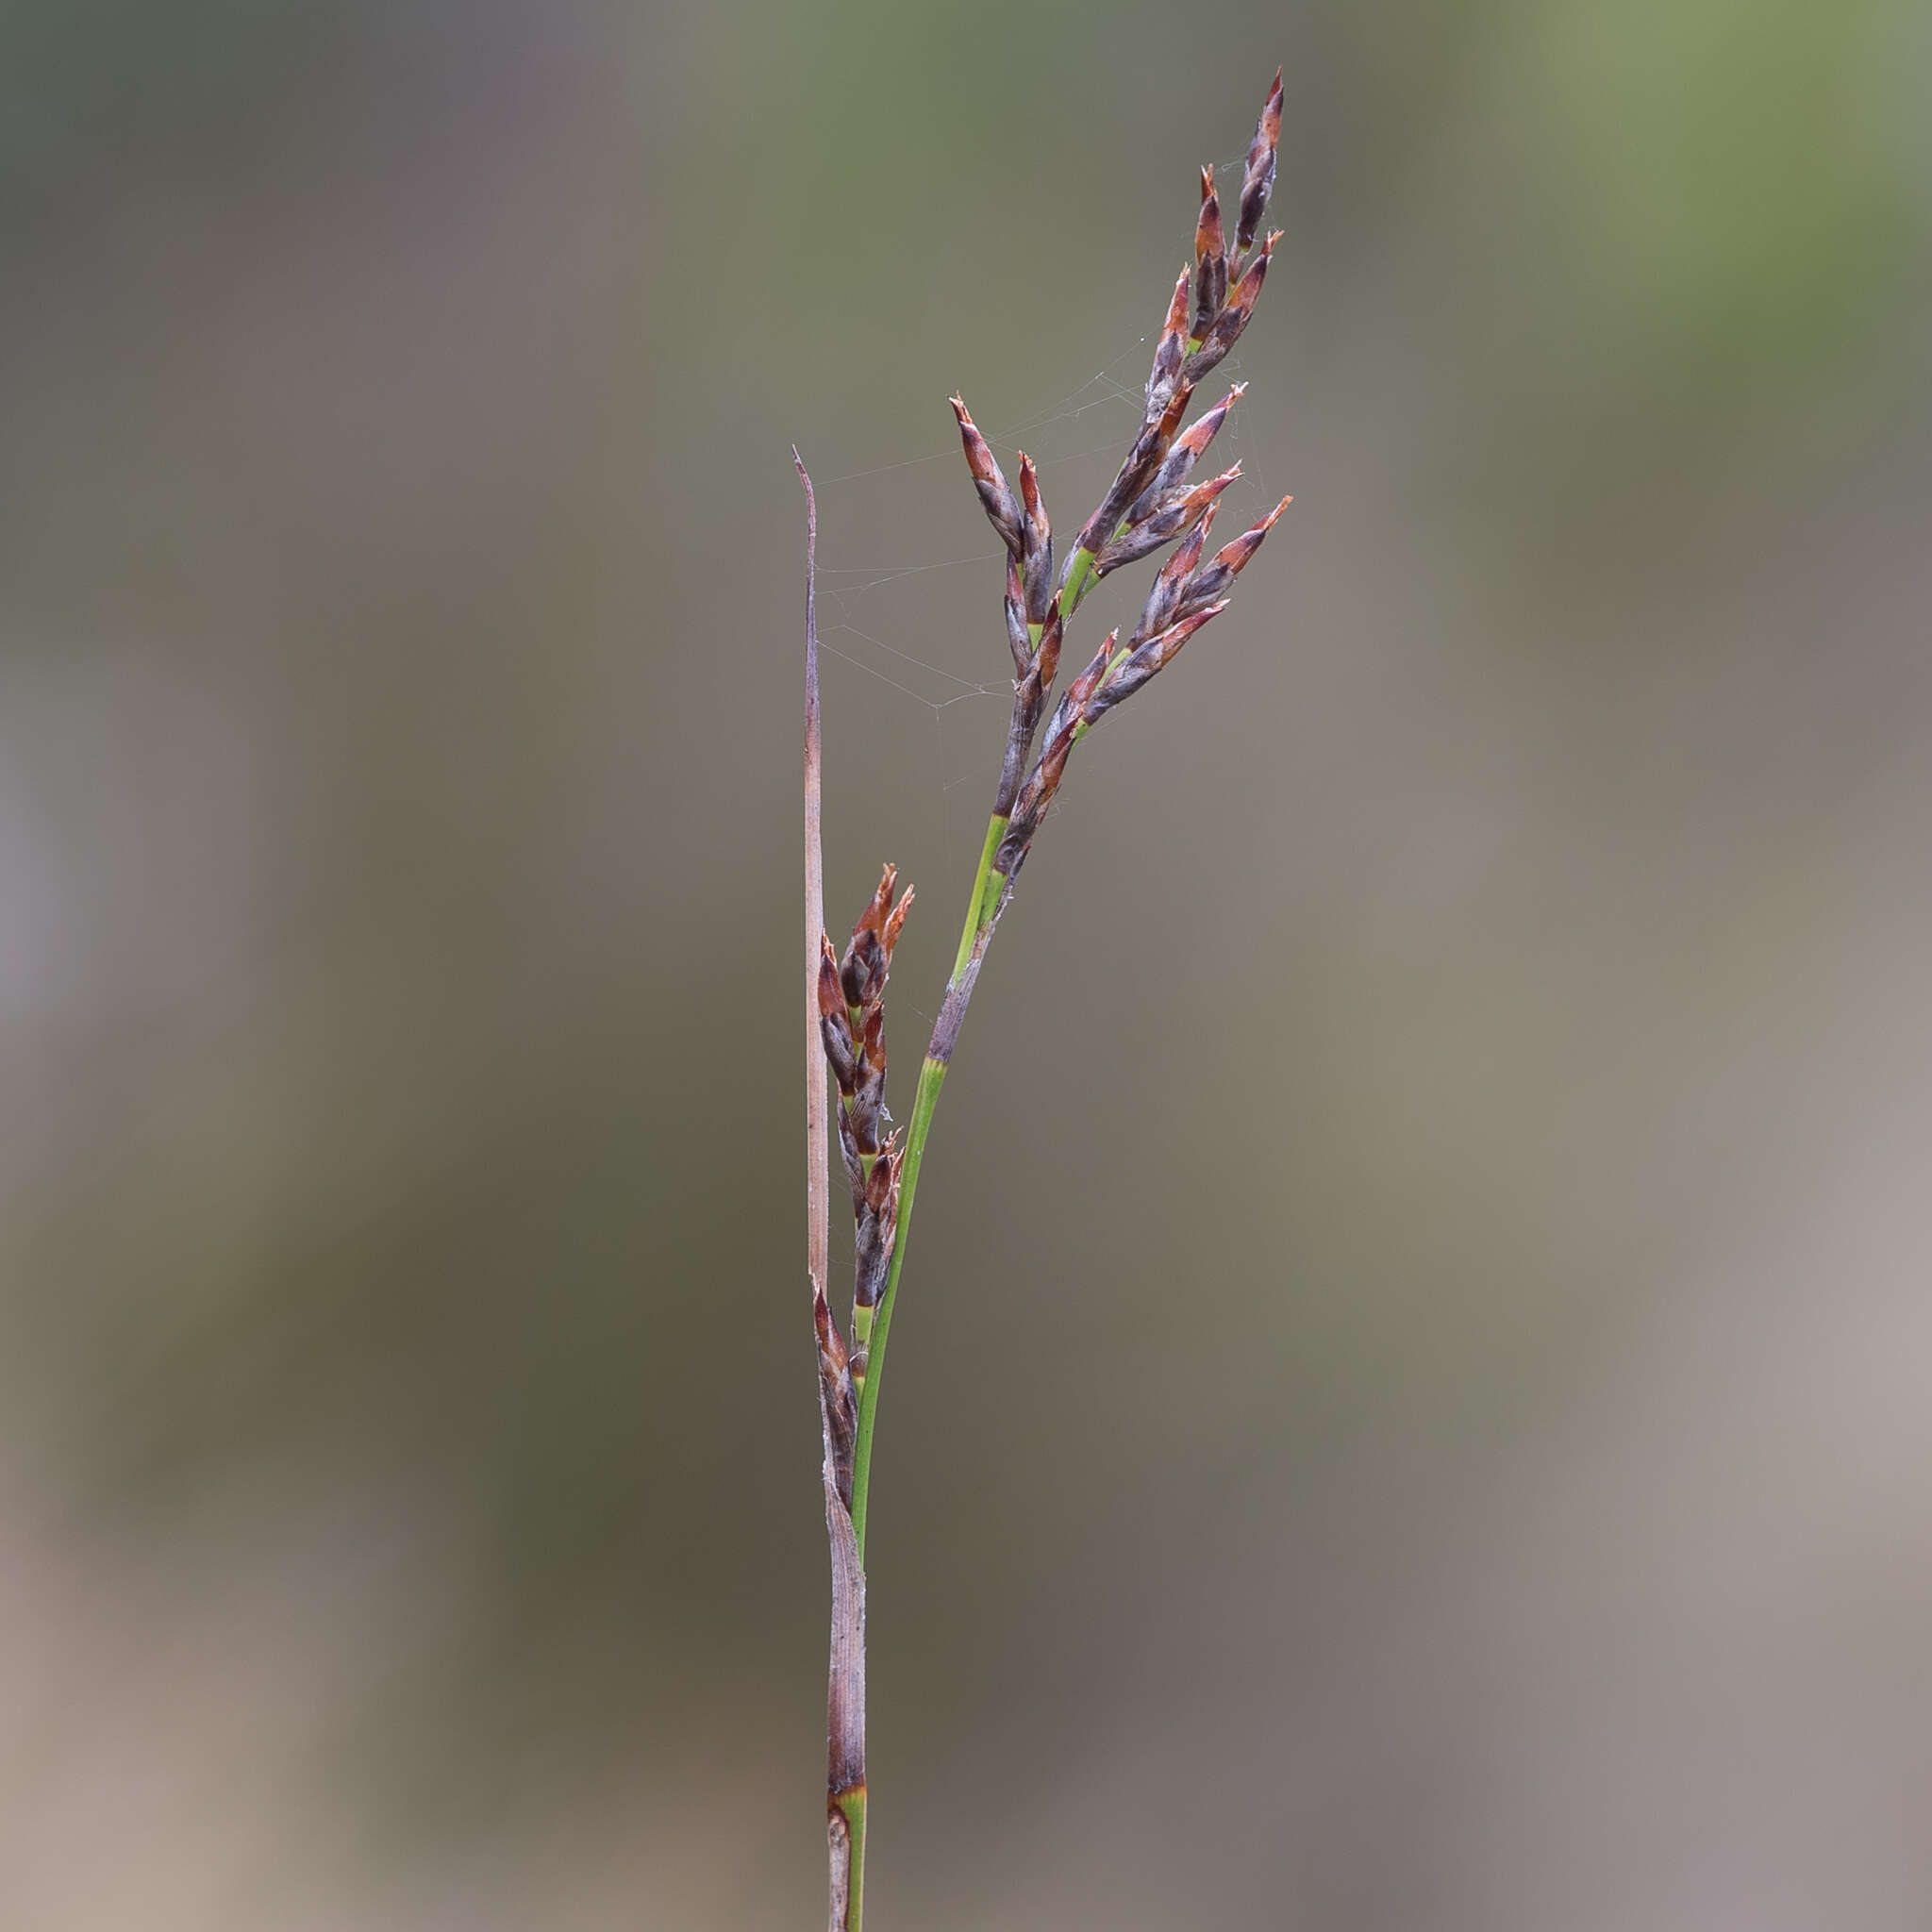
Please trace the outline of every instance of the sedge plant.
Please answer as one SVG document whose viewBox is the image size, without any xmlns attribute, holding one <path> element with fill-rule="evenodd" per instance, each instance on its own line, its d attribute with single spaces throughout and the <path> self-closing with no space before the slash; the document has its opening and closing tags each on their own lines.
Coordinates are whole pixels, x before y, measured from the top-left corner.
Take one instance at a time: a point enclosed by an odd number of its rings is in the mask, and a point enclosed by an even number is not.
<svg viewBox="0 0 1932 1932">
<path fill-rule="evenodd" d="M 1211 168 L 1203 168 L 1192 261 L 1176 279 L 1155 351 L 1140 426 L 1111 485 L 1059 558 L 1035 464 L 1021 452 L 1015 491 L 959 396 L 950 399 L 974 487 L 1007 552 L 1004 612 L 1014 674 L 1011 722 L 958 945 L 904 1129 L 889 1125 L 883 1003 L 893 952 L 913 900 L 889 863 L 841 953 L 824 933 L 821 844 L 821 783 L 815 582 L 816 513 L 809 476 L 793 450 L 808 506 L 805 742 L 808 1252 L 821 1406 L 824 1498 L 833 1579 L 828 1707 L 829 1932 L 860 1932 L 866 1840 L 865 1561 L 869 1493 L 881 1380 L 918 1184 L 937 1105 L 986 954 L 1075 746 L 1100 721 L 1172 662 L 1191 636 L 1225 608 L 1235 583 L 1290 499 L 1210 555 L 1206 548 L 1221 497 L 1240 477 L 1240 464 L 1199 482 L 1192 475 L 1243 390 L 1238 383 L 1183 429 L 1198 383 L 1228 356 L 1252 318 L 1278 236 L 1261 229 L 1275 174 L 1283 92 L 1277 72 L 1248 150 L 1231 237 L 1226 230 Z M 1170 547 L 1129 637 L 1108 633 L 1062 691 L 1040 738 L 1068 628 L 1088 593 L 1110 574 Z M 854 1219 L 855 1283 L 848 1328 L 842 1329 L 827 1297 L 830 1122 L 834 1124 Z"/>
</svg>

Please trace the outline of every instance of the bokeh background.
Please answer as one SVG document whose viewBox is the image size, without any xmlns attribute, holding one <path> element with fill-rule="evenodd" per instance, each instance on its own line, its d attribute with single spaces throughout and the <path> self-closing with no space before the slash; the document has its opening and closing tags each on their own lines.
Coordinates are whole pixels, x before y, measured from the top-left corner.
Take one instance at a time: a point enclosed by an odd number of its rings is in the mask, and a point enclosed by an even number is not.
<svg viewBox="0 0 1932 1932">
<path fill-rule="evenodd" d="M 1932 24 L 1909 0 L 1467 0 L 1449 5 L 974 6 L 65 0 L 7 8 L 0 28 L 0 1922 L 52 1932 L 791 1926 L 820 1923 L 825 1579 L 797 1151 L 799 443 L 822 486 L 830 903 L 849 922 L 886 857 L 921 889 L 893 987 L 901 1108 L 954 941 L 1005 723 L 998 565 L 952 441 L 947 391 L 1037 457 L 1063 529 L 1104 484 L 1193 213 L 1195 165 L 1238 163 L 1274 65 L 1288 63 L 1276 273 L 1239 356 L 1243 508 L 1297 495 L 1230 613 L 1080 754 L 983 979 L 936 1132 L 885 1395 L 873 1527 L 873 1918 L 879 1926 L 1902 1932 L 1932 1922 Z"/>
</svg>

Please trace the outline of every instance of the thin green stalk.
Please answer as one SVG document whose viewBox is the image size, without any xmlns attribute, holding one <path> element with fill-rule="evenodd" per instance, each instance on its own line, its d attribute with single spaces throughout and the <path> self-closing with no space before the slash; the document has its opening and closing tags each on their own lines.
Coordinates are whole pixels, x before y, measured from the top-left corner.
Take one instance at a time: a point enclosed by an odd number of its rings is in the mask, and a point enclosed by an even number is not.
<svg viewBox="0 0 1932 1932">
<path fill-rule="evenodd" d="M 1081 548 L 1076 550 L 1071 561 L 1066 580 L 1059 596 L 1060 608 L 1065 617 L 1071 618 L 1090 585 L 1091 570 L 1095 559 L 1093 552 Z"/>
<path fill-rule="evenodd" d="M 871 1457 L 881 1374 L 899 1278 L 907 1247 L 917 1183 L 934 1112 L 948 1067 L 953 1037 L 991 926 L 1005 881 L 992 865 L 1008 821 L 1001 814 L 992 815 L 972 889 L 959 947 L 933 1040 L 934 1048 L 923 1061 L 908 1128 L 899 1195 L 895 1236 L 887 1279 L 871 1328 L 866 1374 L 858 1396 L 853 1471 L 851 1515 L 860 1565 L 865 1557 Z"/>
</svg>

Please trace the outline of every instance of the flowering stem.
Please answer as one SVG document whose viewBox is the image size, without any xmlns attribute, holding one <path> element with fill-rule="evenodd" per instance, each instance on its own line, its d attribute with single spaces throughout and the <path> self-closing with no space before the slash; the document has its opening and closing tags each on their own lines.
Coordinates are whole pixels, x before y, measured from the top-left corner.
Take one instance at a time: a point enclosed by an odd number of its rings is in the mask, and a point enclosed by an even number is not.
<svg viewBox="0 0 1932 1932">
<path fill-rule="evenodd" d="M 841 963 L 823 929 L 814 559 L 816 522 L 809 479 L 798 465 L 808 502 L 806 785 L 808 1248 L 820 1380 L 825 1513 L 832 1569 L 832 1630 L 827 1707 L 830 1932 L 859 1932 L 866 1826 L 865 1715 L 866 1547 L 871 1461 L 884 1362 L 920 1174 L 941 1089 L 989 944 L 1077 739 L 1170 661 L 1192 632 L 1227 607 L 1226 591 L 1285 505 L 1203 563 L 1200 557 L 1216 499 L 1241 468 L 1192 487 L 1187 480 L 1242 386 L 1181 433 L 1194 384 L 1232 351 L 1255 308 L 1275 238 L 1258 236 L 1275 170 L 1282 100 L 1278 72 L 1247 154 L 1231 258 L 1211 172 L 1204 169 L 1193 267 L 1176 279 L 1150 369 L 1141 425 L 1113 481 L 1067 554 L 1055 594 L 1055 543 L 1035 464 L 1022 452 L 1016 493 L 958 394 L 951 399 L 974 490 L 1006 548 L 1005 627 L 1017 678 L 1006 751 L 951 974 L 922 1067 L 903 1144 L 885 1115 L 884 985 L 911 891 L 888 911 L 896 868 L 889 865 Z M 1065 627 L 1100 578 L 1177 541 L 1125 645 L 1114 631 L 1064 690 L 1036 758 L 1034 742 L 1058 674 Z M 849 1351 L 825 1296 L 827 1224 L 825 1070 L 815 1058 L 820 1046 L 841 1093 L 840 1141 L 853 1191 L 855 1283 Z"/>
</svg>

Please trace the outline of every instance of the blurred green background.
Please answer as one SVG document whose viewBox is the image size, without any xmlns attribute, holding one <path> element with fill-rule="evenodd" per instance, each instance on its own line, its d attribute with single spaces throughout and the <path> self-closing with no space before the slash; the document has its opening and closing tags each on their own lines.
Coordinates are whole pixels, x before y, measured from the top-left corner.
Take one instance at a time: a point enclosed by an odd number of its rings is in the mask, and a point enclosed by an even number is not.
<svg viewBox="0 0 1932 1932">
<path fill-rule="evenodd" d="M 784 1927 L 820 1923 L 825 1587 L 797 1151 L 799 443 L 822 485 L 830 912 L 848 923 L 887 857 L 921 890 L 893 985 L 900 1108 L 950 956 L 1005 726 L 998 566 L 952 440 L 947 391 L 1036 456 L 1063 530 L 1105 484 L 1194 213 L 1193 167 L 1239 162 L 1275 62 L 1288 64 L 1275 273 L 1240 355 L 1235 514 L 1296 494 L 1229 614 L 1079 756 L 983 979 L 936 1132 L 883 1403 L 872 1528 L 873 1919 L 879 1927 L 1915 1929 L 1932 1921 L 1932 1259 L 1931 827 L 1932 25 L 1908 0 L 965 7 L 66 0 L 0 15 L 0 1921 L 43 1929 Z"/>
</svg>

